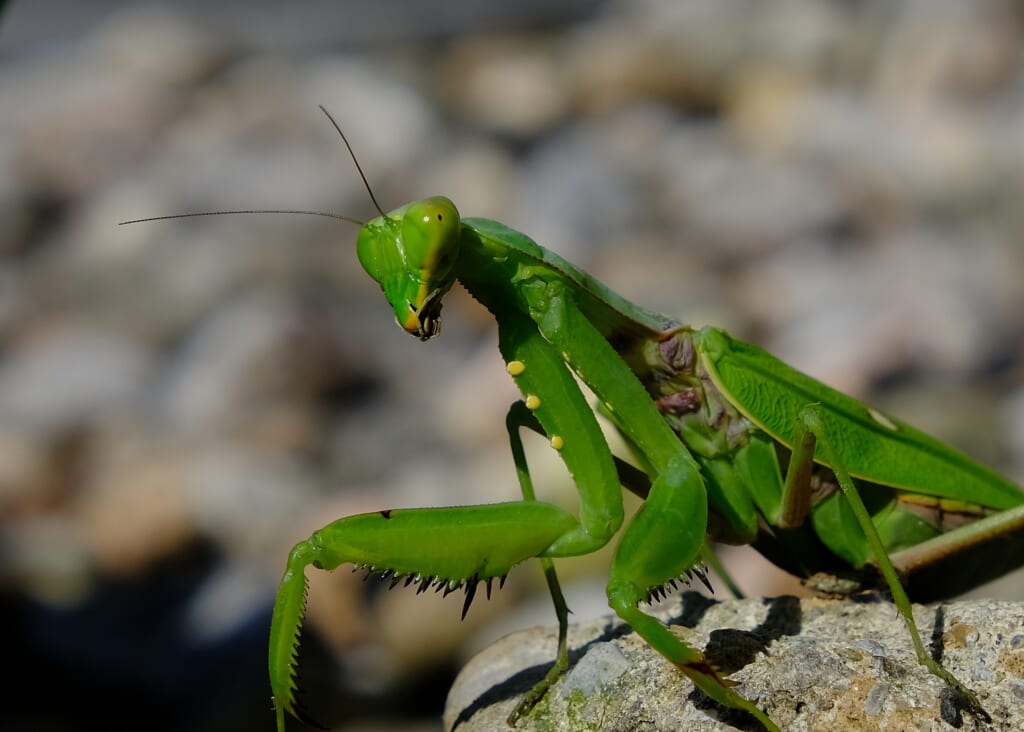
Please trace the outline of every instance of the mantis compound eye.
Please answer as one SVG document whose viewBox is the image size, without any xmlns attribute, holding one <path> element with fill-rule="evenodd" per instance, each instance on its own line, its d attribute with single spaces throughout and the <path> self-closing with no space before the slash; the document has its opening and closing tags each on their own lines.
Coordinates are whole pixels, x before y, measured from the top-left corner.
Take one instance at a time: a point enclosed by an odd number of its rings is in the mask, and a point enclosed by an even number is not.
<svg viewBox="0 0 1024 732">
<path fill-rule="evenodd" d="M 445 197 L 433 197 L 411 204 L 402 216 L 401 240 L 409 273 L 418 272 L 421 279 L 437 284 L 451 278 L 451 271 L 457 258 L 460 238 L 460 216 L 453 203 Z"/>
</svg>

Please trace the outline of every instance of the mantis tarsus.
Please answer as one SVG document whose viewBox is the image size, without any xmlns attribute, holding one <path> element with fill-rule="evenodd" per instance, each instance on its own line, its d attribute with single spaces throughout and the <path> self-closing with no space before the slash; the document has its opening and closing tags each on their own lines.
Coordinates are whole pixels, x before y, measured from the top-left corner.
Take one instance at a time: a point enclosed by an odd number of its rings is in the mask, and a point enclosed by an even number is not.
<svg viewBox="0 0 1024 732">
<path fill-rule="evenodd" d="M 340 519 L 315 532 L 291 550 L 275 605 L 270 636 L 269 667 L 280 731 L 286 712 L 310 722 L 298 702 L 295 675 L 299 631 L 304 613 L 307 565 L 329 571 L 346 562 L 404 584 L 465 591 L 464 615 L 482 582 L 487 592 L 519 562 L 536 557 L 542 562 L 559 620 L 559 646 L 554 666 L 513 711 L 510 723 L 527 713 L 568 665 L 567 611 L 551 559 L 591 553 L 608 543 L 624 524 L 623 485 L 647 498 L 621 533 L 606 588 L 610 607 L 638 633 L 717 703 L 748 712 L 770 731 L 780 727 L 695 650 L 642 608 L 682 576 L 702 576 L 701 555 L 708 540 L 752 545 L 782 568 L 800 576 L 843 575 L 857 588 L 887 587 L 906 624 L 919 662 L 957 691 L 964 707 L 984 721 L 989 719 L 977 696 L 927 653 L 914 621 L 905 585 L 918 600 L 953 596 L 1024 563 L 1024 493 L 1012 482 L 910 426 L 802 374 L 761 349 L 710 327 L 697 330 L 633 304 L 522 234 L 490 219 L 462 218 L 450 199 L 434 196 L 384 213 L 361 226 L 356 249 L 363 268 L 380 284 L 400 326 L 424 342 L 439 334 L 442 299 L 456 281 L 495 316 L 505 368 L 524 396 L 509 409 L 506 422 L 523 501 L 462 507 L 387 510 Z M 536 498 L 519 434 L 524 427 L 544 434 L 563 459 L 580 495 L 579 517 Z M 641 470 L 633 469 L 613 455 L 575 376 L 597 396 L 598 408 L 621 431 Z M 983 557 L 968 571 L 950 570 L 961 558 Z"/>
</svg>

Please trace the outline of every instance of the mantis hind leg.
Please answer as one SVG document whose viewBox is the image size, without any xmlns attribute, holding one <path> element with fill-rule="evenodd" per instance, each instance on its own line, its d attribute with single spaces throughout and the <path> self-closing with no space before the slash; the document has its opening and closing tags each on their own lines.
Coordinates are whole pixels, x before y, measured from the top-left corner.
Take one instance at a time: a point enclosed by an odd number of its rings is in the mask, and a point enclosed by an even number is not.
<svg viewBox="0 0 1024 732">
<path fill-rule="evenodd" d="M 701 652 L 689 646 L 657 619 L 640 609 L 640 603 L 647 601 L 666 584 L 677 580 L 692 569 L 701 556 L 707 522 L 707 496 L 697 463 L 688 455 L 677 458 L 654 482 L 648 498 L 631 520 L 615 553 L 608 588 L 609 604 L 637 633 L 692 680 L 704 693 L 719 703 L 752 714 L 768 731 L 778 732 L 778 727 L 754 704 L 733 690 L 734 683 L 723 677 Z"/>
<path fill-rule="evenodd" d="M 798 418 L 794 440 L 795 445 L 786 482 L 787 492 L 800 493 L 805 479 L 809 479 L 816 443 L 820 447 L 822 456 L 834 474 L 850 509 L 854 515 L 870 547 L 875 560 L 889 588 L 898 611 L 907 625 L 919 662 L 959 693 L 969 711 L 986 722 L 992 721 L 974 692 L 963 684 L 927 652 L 913 616 L 912 606 L 880 536 L 856 487 L 840 456 L 835 449 L 821 408 L 817 405 L 809 405 L 802 410 Z"/>
</svg>

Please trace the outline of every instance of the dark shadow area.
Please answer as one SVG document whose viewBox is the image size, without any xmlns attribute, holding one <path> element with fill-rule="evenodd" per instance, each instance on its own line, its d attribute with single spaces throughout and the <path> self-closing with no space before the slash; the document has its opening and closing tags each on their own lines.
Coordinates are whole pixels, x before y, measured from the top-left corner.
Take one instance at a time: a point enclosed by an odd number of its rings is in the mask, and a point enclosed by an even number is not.
<svg viewBox="0 0 1024 732">
<path fill-rule="evenodd" d="M 941 662 L 944 651 L 944 643 L 943 638 L 945 621 L 944 614 L 944 608 L 940 605 L 936 610 L 930 641 L 929 652 L 934 661 Z"/>
<path fill-rule="evenodd" d="M 909 569 L 903 566 L 901 554 L 897 553 L 890 558 L 900 571 L 903 587 L 913 602 L 927 604 L 955 597 L 1016 570 L 1024 564 L 1024 514 L 1016 517 L 1010 514 L 1000 514 L 1002 525 L 977 536 L 964 537 L 962 545 L 954 551 L 937 552 L 926 561 L 916 561 Z"/>
<path fill-rule="evenodd" d="M 772 642 L 784 636 L 798 635 L 802 628 L 800 600 L 796 597 L 787 595 L 764 600 L 769 607 L 768 613 L 762 623 L 752 630 L 721 629 L 712 631 L 704 651 L 706 657 L 722 674 L 727 676 L 752 663 L 758 654 L 765 653 Z M 762 724 L 745 712 L 720 705 L 696 687 L 689 695 L 689 700 L 697 707 L 722 722 L 746 730 L 762 730 Z"/>
<path fill-rule="evenodd" d="M 947 685 L 942 690 L 939 695 L 940 707 L 940 715 L 943 720 L 954 728 L 959 729 L 963 727 L 963 711 L 969 706 L 963 696 L 958 690 Z"/>
<path fill-rule="evenodd" d="M 940 694 L 940 714 L 943 720 L 953 727 L 958 729 L 963 726 L 963 712 L 972 713 L 972 705 L 967 697 L 958 689 L 946 684 Z M 936 610 L 929 645 L 929 654 L 936 662 L 941 663 L 944 653 L 945 609 L 940 605 Z M 980 716 L 983 721 L 988 722 L 987 713 Z"/>
<path fill-rule="evenodd" d="M 210 543 L 197 541 L 188 550 L 153 565 L 144 575 L 125 579 L 98 579 L 96 589 L 79 604 L 55 605 L 9 591 L 0 595 L 0 621 L 5 629 L 5 656 L 11 670 L 5 688 L 12 702 L 0 723 L 0 732 L 84 732 L 139 728 L 157 732 L 271 732 L 275 724 L 267 666 L 267 648 L 273 597 L 253 605 L 227 626 L 207 633 L 196 629 L 193 618 L 194 602 L 211 581 L 218 581 L 222 558 Z M 338 660 L 310 626 L 304 629 L 298 670 L 302 692 L 299 699 L 313 720 L 336 727 L 353 720 L 440 717 L 446 696 L 457 670 L 454 658 L 370 693 L 348 682 L 358 669 L 339 674 Z M 309 729 L 294 720 L 288 720 L 288 729 Z M 54 698 L 58 703 L 32 703 L 27 701 Z"/>
<path fill-rule="evenodd" d="M 668 625 L 679 625 L 684 627 L 693 628 L 697 626 L 710 608 L 720 602 L 693 591 L 687 591 L 681 594 L 682 606 L 678 615 L 668 619 Z"/>
<path fill-rule="evenodd" d="M 156 565 L 145 576 L 126 581 L 105 578 L 85 602 L 67 606 L 50 605 L 23 595 L 6 594 L 0 601 L 0 615 L 7 630 L 7 659 L 15 673 L 8 675 L 7 691 L 9 699 L 59 699 L 59 703 L 42 704 L 18 703 L 9 705 L 0 730 L 100 730 L 141 725 L 150 730 L 271 730 L 270 692 L 265 669 L 270 606 L 256 607 L 226 633 L 199 638 L 188 622 L 191 597 L 218 564 L 217 552 L 207 543 L 197 542 L 186 552 Z"/>
<path fill-rule="evenodd" d="M 758 654 L 765 653 L 770 644 L 781 637 L 800 634 L 801 626 L 801 614 L 799 597 L 791 596 L 782 596 L 764 601 L 769 604 L 769 611 L 764 621 L 757 627 L 749 631 L 730 629 L 721 629 L 712 631 L 704 651 L 709 661 L 725 674 L 730 674 L 752 663 Z"/>
</svg>

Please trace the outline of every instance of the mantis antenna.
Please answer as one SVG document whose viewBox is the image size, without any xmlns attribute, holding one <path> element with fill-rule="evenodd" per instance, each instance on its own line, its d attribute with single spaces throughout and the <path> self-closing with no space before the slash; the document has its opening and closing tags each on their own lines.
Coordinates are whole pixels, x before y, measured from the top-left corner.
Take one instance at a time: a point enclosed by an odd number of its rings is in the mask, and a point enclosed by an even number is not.
<svg viewBox="0 0 1024 732">
<path fill-rule="evenodd" d="M 321 216 L 343 220 L 363 227 L 366 222 L 349 216 L 333 213 L 309 210 L 277 209 L 244 209 L 207 212 L 194 212 L 136 219 L 119 222 L 119 225 L 124 225 L 147 222 L 194 217 L 245 214 L 289 214 Z M 357 170 L 374 207 L 381 216 L 385 215 L 374 194 L 350 144 L 338 123 L 322 104 L 317 106 L 327 117 L 340 136 Z"/>
<path fill-rule="evenodd" d="M 366 223 L 356 218 L 339 214 L 308 210 L 274 209 L 253 209 L 249 210 L 232 210 L 205 212 L 194 212 L 136 219 L 119 222 L 118 225 L 123 225 L 164 220 L 194 217 L 242 214 L 293 214 L 321 216 L 338 219 L 362 226 Z"/>
<path fill-rule="evenodd" d="M 386 215 L 376 198 L 352 148 L 341 128 L 330 113 L 326 109 L 323 105 L 318 105 L 321 111 L 325 114 L 340 136 L 344 143 L 363 182 L 369 196 L 377 211 L 382 217 Z"/>
</svg>

